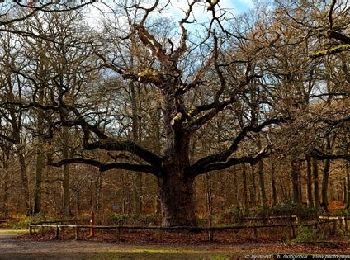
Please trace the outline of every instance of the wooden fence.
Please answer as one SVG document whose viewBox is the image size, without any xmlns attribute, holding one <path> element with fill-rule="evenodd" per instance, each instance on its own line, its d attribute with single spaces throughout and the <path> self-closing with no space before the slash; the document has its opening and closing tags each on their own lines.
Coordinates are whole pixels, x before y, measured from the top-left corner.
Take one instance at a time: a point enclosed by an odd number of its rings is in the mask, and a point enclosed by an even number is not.
<svg viewBox="0 0 350 260">
<path fill-rule="evenodd" d="M 276 216 L 263 218 L 259 217 L 253 217 L 245 218 L 245 221 L 253 221 L 266 222 L 280 220 L 286 220 L 286 223 L 268 224 L 270 223 L 263 224 L 222 226 L 206 227 L 196 227 L 178 226 L 172 227 L 150 226 L 111 225 L 95 225 L 65 224 L 63 223 L 75 222 L 73 221 L 62 220 L 54 221 L 48 221 L 29 224 L 29 231 L 31 235 L 36 231 L 46 228 L 55 229 L 55 238 L 59 240 L 62 229 L 74 229 L 75 239 L 79 239 L 80 230 L 89 230 L 91 236 L 93 235 L 95 230 L 107 230 L 114 231 L 117 240 L 120 240 L 123 233 L 133 231 L 157 231 L 161 232 L 174 231 L 182 232 L 184 231 L 196 233 L 203 232 L 207 233 L 208 237 L 208 241 L 213 241 L 215 232 L 224 231 L 236 230 L 237 232 L 241 230 L 249 230 L 253 231 L 254 237 L 258 237 L 258 229 L 268 228 L 270 229 L 283 227 L 290 229 L 290 237 L 295 238 L 297 234 L 297 230 L 299 226 L 310 226 L 317 229 L 322 225 L 332 223 L 334 231 L 340 225 L 348 231 L 348 225 L 347 223 L 350 217 L 337 217 L 321 216 L 316 220 L 305 223 L 300 223 L 297 216 L 294 215 L 290 216 Z"/>
</svg>

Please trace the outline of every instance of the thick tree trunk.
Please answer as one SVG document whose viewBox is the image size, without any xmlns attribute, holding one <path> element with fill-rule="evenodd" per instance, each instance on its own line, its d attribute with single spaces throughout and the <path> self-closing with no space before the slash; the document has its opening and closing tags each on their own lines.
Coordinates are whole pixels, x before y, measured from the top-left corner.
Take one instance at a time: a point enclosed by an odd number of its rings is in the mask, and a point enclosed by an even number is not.
<svg viewBox="0 0 350 260">
<path fill-rule="evenodd" d="M 159 190 L 160 194 L 161 205 L 163 214 L 162 226 L 166 227 L 173 226 L 196 226 L 197 222 L 196 223 L 195 207 L 193 198 L 194 192 L 193 186 L 194 180 L 193 178 L 187 178 L 182 176 L 179 173 L 169 169 L 169 171 L 165 171 L 165 176 L 158 179 Z"/>
<path fill-rule="evenodd" d="M 182 100 L 177 98 L 174 92 L 177 87 L 164 87 L 163 98 L 163 119 L 165 134 L 164 156 L 161 175 L 158 178 L 158 184 L 162 210 L 163 214 L 163 218 L 162 225 L 167 227 L 170 226 L 196 226 L 196 220 L 194 198 L 194 190 L 193 186 L 195 176 L 185 174 L 185 169 L 190 166 L 189 157 L 189 150 L 191 134 L 184 129 L 182 121 L 183 114 L 179 111 L 183 102 Z"/>
</svg>

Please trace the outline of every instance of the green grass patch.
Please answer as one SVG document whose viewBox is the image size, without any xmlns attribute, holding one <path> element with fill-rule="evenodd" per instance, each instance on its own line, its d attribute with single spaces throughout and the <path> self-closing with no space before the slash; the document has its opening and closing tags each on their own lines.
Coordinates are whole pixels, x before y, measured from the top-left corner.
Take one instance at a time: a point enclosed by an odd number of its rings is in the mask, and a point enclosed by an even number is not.
<svg viewBox="0 0 350 260">
<path fill-rule="evenodd" d="M 0 235 L 19 235 L 29 233 L 28 229 L 0 229 Z"/>
</svg>

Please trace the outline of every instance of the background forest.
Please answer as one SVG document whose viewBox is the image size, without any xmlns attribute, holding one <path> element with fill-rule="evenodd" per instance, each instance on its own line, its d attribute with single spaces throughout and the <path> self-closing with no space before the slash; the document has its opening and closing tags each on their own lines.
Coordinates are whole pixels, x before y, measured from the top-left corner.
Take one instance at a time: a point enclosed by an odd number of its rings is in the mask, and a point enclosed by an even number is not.
<svg viewBox="0 0 350 260">
<path fill-rule="evenodd" d="M 94 211 L 98 223 L 117 222 L 172 225 L 228 224 L 238 220 L 241 215 L 288 214 L 310 215 L 338 208 L 347 213 L 350 206 L 350 124 L 350 74 L 349 70 L 350 30 L 350 4 L 346 0 L 320 1 L 277 1 L 258 2 L 248 13 L 240 14 L 220 6 L 220 1 L 190 1 L 175 15 L 174 1 L 129 1 L 103 2 L 99 7 L 50 4 L 41 9 L 36 2 L 21 7 L 14 3 L 1 5 L 0 24 L 0 218 L 35 215 L 40 217 L 85 219 Z M 92 8 L 98 15 L 99 22 L 91 21 Z"/>
</svg>

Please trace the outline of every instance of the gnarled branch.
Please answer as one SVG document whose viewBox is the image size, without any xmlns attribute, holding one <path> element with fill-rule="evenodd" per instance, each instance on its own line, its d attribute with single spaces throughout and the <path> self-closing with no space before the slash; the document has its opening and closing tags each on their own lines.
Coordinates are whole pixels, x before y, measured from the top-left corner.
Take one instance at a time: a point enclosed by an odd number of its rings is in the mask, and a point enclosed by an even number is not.
<svg viewBox="0 0 350 260">
<path fill-rule="evenodd" d="M 216 165 L 219 169 L 224 169 L 222 168 L 225 164 L 228 168 L 230 165 L 229 161 L 235 161 L 231 158 L 229 158 L 238 148 L 239 144 L 246 138 L 248 134 L 252 132 L 257 133 L 261 131 L 266 127 L 270 125 L 286 122 L 290 118 L 284 117 L 279 117 L 277 118 L 269 119 L 258 125 L 253 125 L 251 124 L 243 128 L 237 136 L 233 140 L 230 146 L 225 151 L 218 153 L 210 155 L 199 160 L 192 165 L 189 169 L 190 174 L 196 175 L 200 173 L 204 173 L 208 169 L 212 169 L 209 171 L 215 170 Z"/>
<path fill-rule="evenodd" d="M 67 164 L 86 164 L 91 165 L 98 168 L 101 172 L 107 171 L 113 169 L 120 169 L 135 172 L 149 173 L 159 177 L 160 172 L 159 170 L 155 168 L 150 165 L 143 164 L 121 163 L 103 163 L 94 159 L 84 158 L 69 158 L 67 159 L 63 159 L 57 162 L 49 162 L 49 165 L 56 167 L 60 167 Z"/>
</svg>

